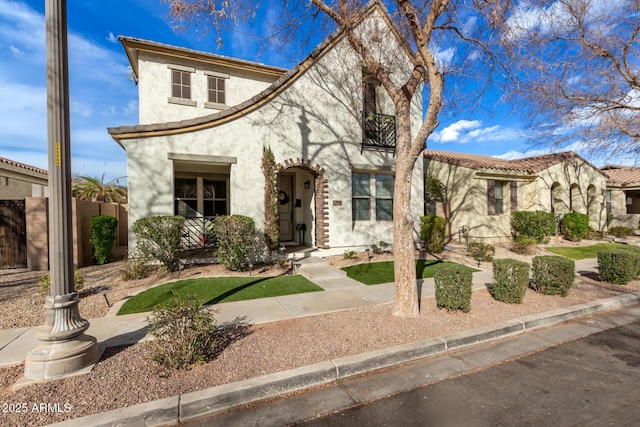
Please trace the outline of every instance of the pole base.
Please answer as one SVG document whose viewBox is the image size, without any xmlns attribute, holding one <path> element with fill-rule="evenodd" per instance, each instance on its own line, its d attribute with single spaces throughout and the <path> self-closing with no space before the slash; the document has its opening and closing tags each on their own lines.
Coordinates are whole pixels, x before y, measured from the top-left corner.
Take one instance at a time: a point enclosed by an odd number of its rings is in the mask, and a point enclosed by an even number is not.
<svg viewBox="0 0 640 427">
<path fill-rule="evenodd" d="M 84 369 L 93 365 L 97 362 L 100 355 L 95 337 L 83 334 L 73 339 L 65 341 L 42 342 L 35 348 L 28 353 L 25 360 L 25 379 L 39 381 L 58 378 L 73 375 Z"/>
</svg>

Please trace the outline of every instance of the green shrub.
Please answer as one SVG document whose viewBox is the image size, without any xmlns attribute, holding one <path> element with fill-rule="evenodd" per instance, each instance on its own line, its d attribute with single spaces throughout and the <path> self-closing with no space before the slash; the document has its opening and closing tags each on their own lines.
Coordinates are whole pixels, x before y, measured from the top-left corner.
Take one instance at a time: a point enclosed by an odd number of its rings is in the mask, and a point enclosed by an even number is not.
<svg viewBox="0 0 640 427">
<path fill-rule="evenodd" d="M 546 242 L 548 236 L 556 234 L 556 222 L 554 213 L 543 211 L 516 211 L 511 216 L 511 225 L 512 233 L 514 238 L 523 237 L 534 238 L 538 244 Z"/>
<path fill-rule="evenodd" d="M 601 231 L 595 230 L 591 227 L 589 227 L 589 229 L 585 238 L 589 240 L 603 240 L 603 232 Z"/>
<path fill-rule="evenodd" d="M 599 276 L 599 280 L 606 282 L 625 285 L 629 282 L 638 278 L 640 274 L 640 254 L 637 250 L 617 249 L 599 251 L 597 255 Z"/>
<path fill-rule="evenodd" d="M 514 239 L 512 243 L 512 252 L 523 255 L 531 255 L 535 254 L 537 246 L 537 242 L 536 238 L 519 236 Z"/>
<path fill-rule="evenodd" d="M 227 215 L 225 216 L 219 216 L 214 220 L 213 227 L 214 233 L 217 239 L 218 245 L 215 255 L 219 260 L 222 265 L 231 270 L 239 270 L 247 260 L 247 256 L 254 242 L 255 228 L 255 224 L 252 218 L 240 215 Z"/>
<path fill-rule="evenodd" d="M 163 367 L 171 369 L 182 369 L 196 363 L 204 363 L 213 356 L 215 347 L 214 335 L 215 319 L 212 313 L 200 309 L 200 303 L 193 297 L 182 298 L 175 293 L 175 297 L 165 307 L 156 307 L 148 320 L 149 324 L 149 332 L 156 337 L 151 343 L 151 356 L 153 361 Z"/>
<path fill-rule="evenodd" d="M 181 216 L 155 216 L 137 220 L 133 226 L 133 231 L 136 236 L 136 249 L 144 258 L 156 260 L 162 264 L 167 271 L 177 271 L 180 265 L 181 239 L 184 226 L 185 218 Z"/>
<path fill-rule="evenodd" d="M 489 244 L 478 242 L 469 242 L 467 246 L 467 251 L 470 256 L 476 260 L 483 260 L 489 262 L 493 261 L 493 257 L 495 256 L 495 247 Z"/>
<path fill-rule="evenodd" d="M 589 215 L 580 213 L 575 212 L 564 214 L 563 221 L 563 233 L 566 238 L 571 241 L 581 241 L 587 234 L 589 230 Z"/>
<path fill-rule="evenodd" d="M 439 253 L 443 251 L 444 245 L 446 222 L 445 218 L 437 216 L 423 216 L 421 219 L 421 229 L 420 236 L 426 247 L 426 250 L 431 253 Z"/>
<path fill-rule="evenodd" d="M 117 225 L 118 221 L 115 217 L 104 215 L 100 215 L 92 218 L 90 222 L 90 242 L 93 246 L 94 251 L 93 258 L 94 262 L 99 265 L 105 264 L 111 260 L 112 256 L 112 250 L 116 237 Z"/>
<path fill-rule="evenodd" d="M 564 297 L 568 294 L 569 290 L 575 281 L 575 262 L 571 259 L 560 256 L 535 256 L 532 264 L 533 286 L 535 290 L 547 295 L 554 295 L 559 294 Z"/>
<path fill-rule="evenodd" d="M 608 233 L 613 235 L 619 238 L 623 238 L 627 236 L 629 236 L 633 234 L 633 230 L 631 228 L 622 226 L 616 226 L 608 229 Z"/>
<path fill-rule="evenodd" d="M 126 259 L 123 268 L 121 271 L 121 275 L 124 281 L 133 280 L 137 280 L 142 279 L 147 277 L 149 272 L 149 267 L 145 259 L 137 258 Z"/>
<path fill-rule="evenodd" d="M 470 310 L 472 291 L 472 273 L 470 269 L 458 264 L 445 264 L 440 266 L 434 271 L 435 291 L 436 302 L 438 308 L 444 308 L 449 311 L 456 310 L 460 310 L 464 312 L 469 312 Z"/>
<path fill-rule="evenodd" d="M 513 259 L 497 259 L 493 261 L 493 274 L 494 278 L 493 289 L 493 295 L 496 300 L 507 303 L 522 303 L 524 297 L 529 283 L 529 264 L 524 262 Z"/>
<path fill-rule="evenodd" d="M 43 296 L 49 295 L 50 285 L 50 275 L 51 274 L 47 273 L 39 278 L 38 285 Z M 74 283 L 74 288 L 76 292 L 80 293 L 84 286 L 85 280 L 80 271 L 76 270 L 73 275 Z"/>
<path fill-rule="evenodd" d="M 354 250 L 348 249 L 350 250 L 345 250 L 343 254 L 343 259 L 353 259 L 355 255 L 356 252 Z"/>
</svg>

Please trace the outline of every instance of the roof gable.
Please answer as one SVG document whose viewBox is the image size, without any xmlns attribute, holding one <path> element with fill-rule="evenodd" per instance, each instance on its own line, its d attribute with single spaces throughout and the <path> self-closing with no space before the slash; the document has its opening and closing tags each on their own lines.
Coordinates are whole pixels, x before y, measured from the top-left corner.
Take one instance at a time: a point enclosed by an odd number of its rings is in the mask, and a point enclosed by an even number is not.
<svg viewBox="0 0 640 427">
<path fill-rule="evenodd" d="M 640 183 L 640 168 L 636 167 L 621 167 L 623 168 L 609 169 L 603 170 L 603 172 L 609 179 L 609 183 L 616 184 L 627 185 L 629 184 Z"/>
</svg>

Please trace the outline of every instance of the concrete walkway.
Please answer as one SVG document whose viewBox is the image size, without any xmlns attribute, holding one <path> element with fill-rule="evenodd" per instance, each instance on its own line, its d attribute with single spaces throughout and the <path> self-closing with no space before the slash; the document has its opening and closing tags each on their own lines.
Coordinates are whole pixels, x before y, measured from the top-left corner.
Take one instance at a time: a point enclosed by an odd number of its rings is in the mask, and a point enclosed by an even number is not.
<svg viewBox="0 0 640 427">
<path fill-rule="evenodd" d="M 174 397 L 60 423 L 67 426 L 100 425 L 164 425 L 226 409 L 258 400 L 386 367 L 488 341 L 583 317 L 592 314 L 640 304 L 640 292 L 510 320 L 498 324 L 358 355 L 350 356 L 309 366 Z M 393 283 L 368 286 L 350 279 L 341 271 L 320 258 L 310 257 L 299 261 L 298 272 L 325 289 L 325 291 L 254 300 L 218 304 L 216 317 L 219 323 L 230 322 L 239 319 L 253 324 L 294 318 L 364 306 L 389 303 L 393 302 Z M 89 335 L 95 336 L 102 348 L 125 345 L 146 339 L 147 313 L 119 316 L 114 315 L 90 320 Z M 34 335 L 34 327 L 0 331 L 0 367 L 22 364 L 27 353 L 37 345 Z M 473 290 L 485 289 L 493 280 L 490 269 L 473 273 Z M 597 265 L 596 260 L 590 259 L 576 262 L 576 273 L 595 272 Z M 435 295 L 433 278 L 418 281 L 422 296 Z M 491 268 L 486 262 L 483 267 Z"/>
</svg>

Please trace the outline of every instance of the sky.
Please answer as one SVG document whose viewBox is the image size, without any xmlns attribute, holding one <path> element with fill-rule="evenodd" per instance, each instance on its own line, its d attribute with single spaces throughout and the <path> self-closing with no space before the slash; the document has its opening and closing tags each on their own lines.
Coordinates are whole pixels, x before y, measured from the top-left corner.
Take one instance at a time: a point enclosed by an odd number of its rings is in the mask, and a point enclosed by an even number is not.
<svg viewBox="0 0 640 427">
<path fill-rule="evenodd" d="M 117 36 L 123 35 L 260 62 L 286 68 L 292 67 L 303 58 L 276 49 L 258 50 L 257 44 L 248 33 L 261 33 L 260 23 L 227 37 L 223 48 L 219 48 L 213 35 L 201 36 L 197 31 L 177 32 L 173 30 L 167 6 L 159 0 L 111 0 L 107 1 L 67 0 L 69 59 L 71 166 L 73 176 L 87 175 L 100 178 L 104 173 L 106 181 L 118 179 L 122 184 L 126 179 L 126 152 L 108 135 L 107 127 L 138 124 L 137 86 L 129 79 L 129 63 Z M 46 111 L 46 97 L 44 0 L 0 0 L 0 122 L 0 156 L 43 169 L 48 169 Z M 479 110 L 471 117 L 447 117 L 428 141 L 429 148 L 511 158 L 547 153 L 529 145 L 524 127 L 515 116 L 506 113 L 513 109 L 506 107 L 488 112 Z"/>
</svg>

